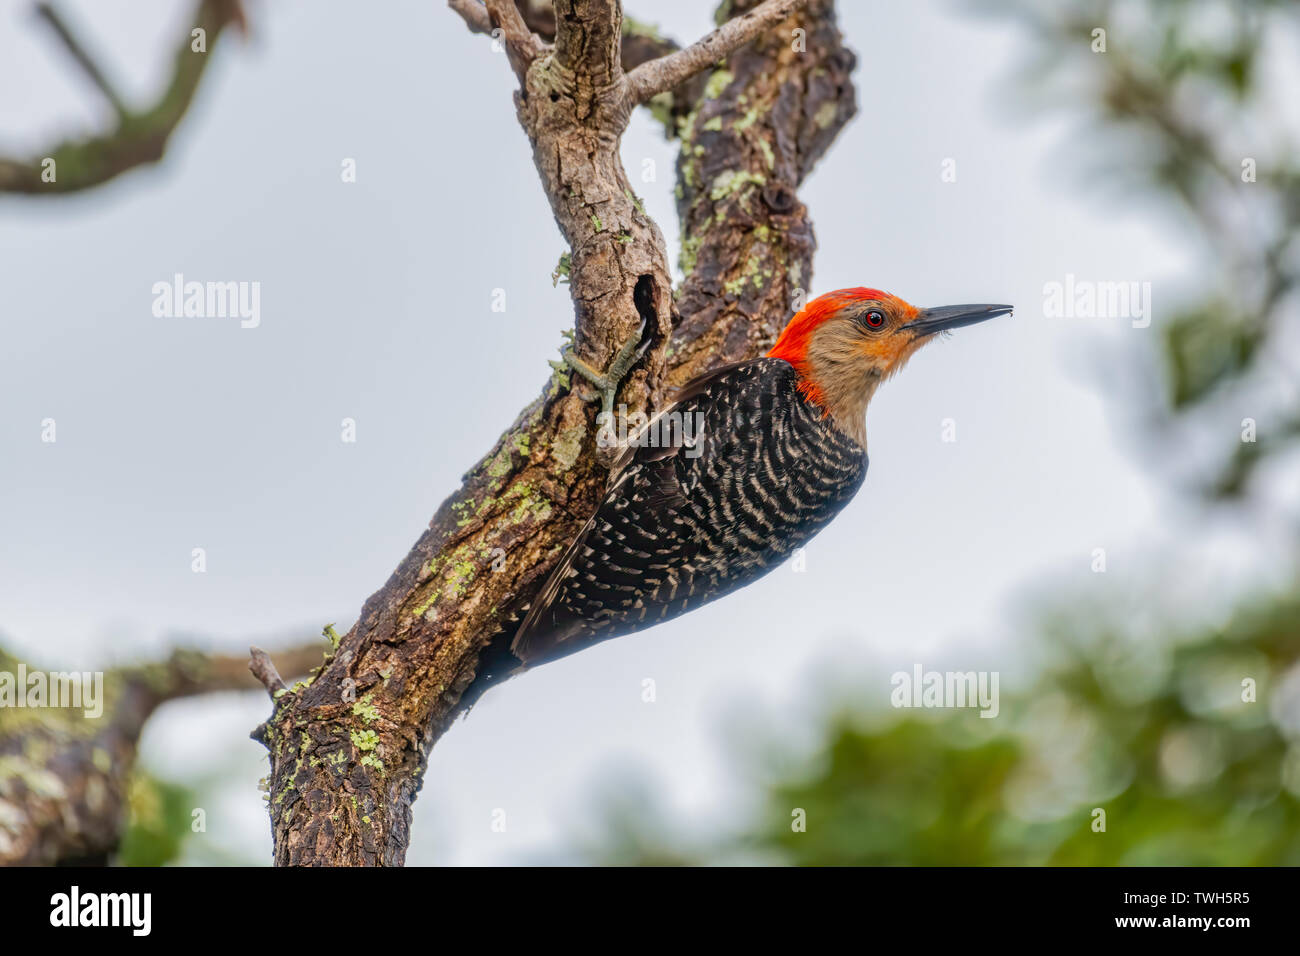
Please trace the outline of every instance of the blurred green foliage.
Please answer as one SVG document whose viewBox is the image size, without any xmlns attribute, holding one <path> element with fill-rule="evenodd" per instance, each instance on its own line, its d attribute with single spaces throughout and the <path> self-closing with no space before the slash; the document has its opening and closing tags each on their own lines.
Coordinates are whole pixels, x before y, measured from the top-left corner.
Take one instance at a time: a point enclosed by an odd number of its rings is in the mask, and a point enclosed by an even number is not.
<svg viewBox="0 0 1300 956">
<path fill-rule="evenodd" d="M 1231 302 L 1217 300 L 1200 307 L 1194 307 L 1180 313 L 1161 327 L 1169 381 L 1170 400 L 1174 409 L 1182 408 L 1200 400 L 1217 386 L 1249 371 L 1263 338 L 1263 331 L 1249 316 L 1237 315 Z"/>
<path fill-rule="evenodd" d="M 185 786 L 159 779 L 138 768 L 132 779 L 128 798 L 128 823 L 115 863 L 126 866 L 159 866 L 176 861 L 192 828 L 192 808 L 198 805 L 195 793 Z"/>
<path fill-rule="evenodd" d="M 1021 694 L 1002 696 L 1007 719 L 994 720 L 996 734 L 985 738 L 977 713 L 961 710 L 934 722 L 908 718 L 881 730 L 860 730 L 851 715 L 840 715 L 828 725 L 826 750 L 811 773 L 772 785 L 754 844 L 778 850 L 780 859 L 795 864 L 1300 865 L 1300 612 L 1300 599 L 1292 595 L 1238 612 L 1225 628 L 1181 637 L 1163 655 L 1124 646 L 1128 639 L 1114 632 L 1084 641 L 1076 635 L 1052 634 L 1067 658 Z M 796 806 L 807 811 L 807 833 L 795 832 L 789 820 Z M 1105 812 L 1105 830 L 1096 829 L 1099 809 Z"/>
<path fill-rule="evenodd" d="M 1087 633 L 1089 614 L 1064 615 L 1044 628 L 1056 661 L 1024 690 L 1001 693 L 1001 716 L 985 721 L 975 710 L 909 711 L 897 721 L 846 707 L 825 720 L 816 751 L 796 759 L 776 752 L 752 770 L 760 807 L 739 832 L 694 844 L 667 824 L 645 788 L 607 807 L 603 839 L 588 843 L 587 859 L 604 864 L 660 865 L 736 861 L 816 865 L 1300 865 L 1300 591 L 1251 602 L 1220 627 L 1172 636 L 1155 647 L 1112 629 Z M 878 687 L 861 697 L 882 700 Z"/>
</svg>

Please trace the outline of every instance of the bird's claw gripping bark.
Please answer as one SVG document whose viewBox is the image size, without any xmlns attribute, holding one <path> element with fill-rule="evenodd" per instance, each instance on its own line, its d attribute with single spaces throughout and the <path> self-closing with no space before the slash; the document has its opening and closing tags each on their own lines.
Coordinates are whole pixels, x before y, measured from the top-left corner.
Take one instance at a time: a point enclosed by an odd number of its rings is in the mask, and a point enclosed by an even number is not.
<svg viewBox="0 0 1300 956">
<path fill-rule="evenodd" d="M 643 320 L 637 332 L 622 345 L 605 372 L 601 373 L 574 354 L 573 345 L 574 334 L 570 330 L 562 334 L 570 341 L 560 350 L 564 365 L 576 372 L 599 390 L 602 403 L 602 412 L 607 418 L 612 415 L 614 401 L 621 381 L 634 364 L 642 357 L 651 342 L 640 342 L 646 328 Z M 560 367 L 558 363 L 552 363 L 554 367 Z"/>
</svg>

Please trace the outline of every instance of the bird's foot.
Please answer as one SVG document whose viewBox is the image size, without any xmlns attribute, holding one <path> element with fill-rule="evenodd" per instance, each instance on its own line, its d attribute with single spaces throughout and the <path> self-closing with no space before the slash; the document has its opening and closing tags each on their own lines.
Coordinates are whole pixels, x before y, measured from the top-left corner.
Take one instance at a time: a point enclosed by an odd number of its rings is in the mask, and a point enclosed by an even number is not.
<svg viewBox="0 0 1300 956">
<path fill-rule="evenodd" d="M 646 327 L 643 320 L 637 332 L 622 345 L 604 373 L 599 372 L 575 354 L 573 348 L 573 331 L 563 333 L 569 341 L 561 350 L 562 363 L 583 378 L 597 389 L 602 402 L 602 412 L 607 418 L 612 415 L 614 401 L 623 378 L 649 347 L 650 341 L 641 342 Z M 561 367 L 559 363 L 551 363 L 556 367 Z"/>
</svg>

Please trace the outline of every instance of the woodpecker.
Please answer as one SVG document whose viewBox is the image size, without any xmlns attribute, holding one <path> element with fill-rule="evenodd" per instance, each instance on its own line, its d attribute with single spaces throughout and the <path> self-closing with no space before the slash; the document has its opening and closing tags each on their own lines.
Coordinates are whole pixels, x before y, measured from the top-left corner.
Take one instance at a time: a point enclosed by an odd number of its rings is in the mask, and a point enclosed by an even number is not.
<svg viewBox="0 0 1300 956">
<path fill-rule="evenodd" d="M 613 466 L 604 499 L 562 557 L 529 608 L 502 662 L 501 647 L 483 665 L 499 674 L 558 658 L 595 643 L 654 626 L 737 590 L 772 570 L 826 526 L 854 496 L 864 481 L 868 465 L 865 417 L 868 403 L 881 383 L 898 372 L 917 350 L 945 332 L 1012 312 L 1012 306 L 983 304 L 920 309 L 891 294 L 868 288 L 849 288 L 821 295 L 796 314 L 765 357 L 719 367 L 686 384 L 655 421 L 674 414 L 683 425 L 681 442 L 631 441 Z"/>
</svg>

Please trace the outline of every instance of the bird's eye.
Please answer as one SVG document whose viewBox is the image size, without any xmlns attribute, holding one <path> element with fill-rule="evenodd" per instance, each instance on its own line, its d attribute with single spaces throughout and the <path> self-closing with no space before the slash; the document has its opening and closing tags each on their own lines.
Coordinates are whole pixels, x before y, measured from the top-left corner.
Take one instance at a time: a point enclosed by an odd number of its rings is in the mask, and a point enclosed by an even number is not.
<svg viewBox="0 0 1300 956">
<path fill-rule="evenodd" d="M 867 312 L 864 317 L 864 321 L 867 327 L 878 330 L 884 326 L 886 321 L 884 314 L 880 311 L 874 309 Z"/>
</svg>

